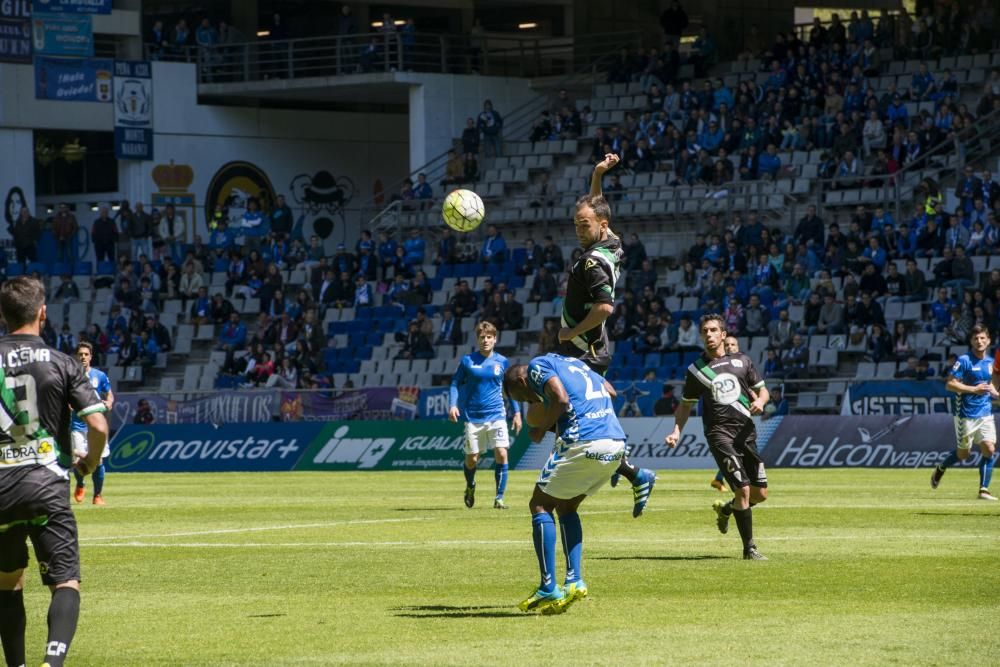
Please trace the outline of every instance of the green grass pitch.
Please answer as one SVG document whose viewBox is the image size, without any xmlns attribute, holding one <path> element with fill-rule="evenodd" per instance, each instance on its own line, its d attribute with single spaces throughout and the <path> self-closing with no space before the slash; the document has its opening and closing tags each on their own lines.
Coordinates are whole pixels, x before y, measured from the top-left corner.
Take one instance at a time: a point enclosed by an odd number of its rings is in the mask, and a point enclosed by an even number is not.
<svg viewBox="0 0 1000 667">
<path fill-rule="evenodd" d="M 82 619 L 69 657 L 71 665 L 324 665 L 328 664 L 511 665 L 831 665 L 998 664 L 1000 653 L 997 631 L 1000 506 L 976 500 L 976 470 L 950 470 L 937 492 L 928 488 L 929 471 L 770 471 L 773 497 L 754 514 L 757 541 L 768 562 L 743 562 L 735 524 L 725 537 L 715 529 L 709 471 L 663 471 L 646 516 L 632 520 L 630 491 L 606 488 L 583 504 L 585 576 L 591 595 L 560 617 L 521 614 L 515 607 L 538 583 L 526 504 L 535 474 L 511 474 L 507 512 L 492 510 L 493 472 L 479 472 L 479 504 L 471 511 L 462 506 L 463 479 L 459 470 L 452 473 L 108 474 L 105 508 L 78 505 L 84 580 Z M 47 598 L 32 564 L 27 587 L 29 665 L 42 658 Z"/>
</svg>

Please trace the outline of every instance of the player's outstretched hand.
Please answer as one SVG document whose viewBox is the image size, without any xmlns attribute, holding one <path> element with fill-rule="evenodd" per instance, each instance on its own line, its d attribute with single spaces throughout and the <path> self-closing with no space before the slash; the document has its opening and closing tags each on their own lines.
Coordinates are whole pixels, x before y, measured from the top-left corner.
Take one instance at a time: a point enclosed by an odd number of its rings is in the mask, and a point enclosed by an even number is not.
<svg viewBox="0 0 1000 667">
<path fill-rule="evenodd" d="M 516 437 L 519 434 L 522 428 L 522 418 L 520 413 L 515 413 L 512 419 L 512 429 Z"/>
<path fill-rule="evenodd" d="M 617 165 L 620 161 L 620 157 L 614 153 L 609 153 L 605 155 L 604 159 L 595 166 L 595 171 L 603 174 L 605 172 Z"/>
<path fill-rule="evenodd" d="M 448 419 L 452 422 L 457 422 L 459 418 L 460 413 L 458 407 L 451 407 L 448 412 Z"/>
<path fill-rule="evenodd" d="M 675 428 L 671 433 L 665 437 L 665 443 L 668 447 L 672 449 L 676 447 L 679 442 L 680 438 L 680 432 Z"/>
</svg>

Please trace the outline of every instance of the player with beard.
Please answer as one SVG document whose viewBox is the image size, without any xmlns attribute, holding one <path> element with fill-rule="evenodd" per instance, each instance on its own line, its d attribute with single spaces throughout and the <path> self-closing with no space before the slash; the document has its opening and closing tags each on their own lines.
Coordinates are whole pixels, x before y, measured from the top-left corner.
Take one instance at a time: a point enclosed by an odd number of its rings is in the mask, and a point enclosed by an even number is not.
<svg viewBox="0 0 1000 667">
<path fill-rule="evenodd" d="M 617 155 L 607 154 L 602 162 L 596 165 L 592 176 L 590 193 L 580 198 L 576 203 L 574 221 L 576 235 L 583 249 L 582 255 L 570 268 L 559 333 L 559 354 L 579 359 L 603 377 L 611 363 L 606 322 L 614 307 L 614 289 L 620 275 L 623 252 L 620 240 L 609 228 L 611 212 L 609 204 L 602 195 L 601 182 L 604 173 L 620 161 Z M 630 463 L 623 457 L 612 479 L 612 486 L 617 484 L 617 475 L 624 476 L 632 484 L 634 504 L 633 517 L 639 517 L 645 508 L 656 481 L 656 473 L 647 469 L 640 469 Z"/>
</svg>

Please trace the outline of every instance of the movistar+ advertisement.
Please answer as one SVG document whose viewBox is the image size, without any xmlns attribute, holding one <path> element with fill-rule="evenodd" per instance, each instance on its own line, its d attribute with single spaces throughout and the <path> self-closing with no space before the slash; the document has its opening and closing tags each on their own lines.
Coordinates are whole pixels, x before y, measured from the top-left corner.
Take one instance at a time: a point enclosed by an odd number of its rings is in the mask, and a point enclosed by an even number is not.
<svg viewBox="0 0 1000 667">
<path fill-rule="evenodd" d="M 110 469 L 114 471 L 149 472 L 319 470 L 431 470 L 454 469 L 463 460 L 463 426 L 445 421 L 407 422 L 335 421 L 331 422 L 311 422 L 221 425 L 217 428 L 207 425 L 126 425 L 118 432 L 111 445 Z M 525 431 L 513 441 L 509 452 L 511 466 L 515 465 L 529 445 Z M 492 466 L 492 456 L 481 458 L 481 466 Z"/>
</svg>

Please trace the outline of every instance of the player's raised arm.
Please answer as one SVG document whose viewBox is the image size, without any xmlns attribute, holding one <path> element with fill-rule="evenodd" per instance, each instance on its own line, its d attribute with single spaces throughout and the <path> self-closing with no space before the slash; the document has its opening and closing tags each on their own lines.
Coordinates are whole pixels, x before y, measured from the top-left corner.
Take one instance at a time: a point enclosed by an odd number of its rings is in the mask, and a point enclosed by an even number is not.
<svg viewBox="0 0 1000 667">
<path fill-rule="evenodd" d="M 596 164 L 592 174 L 590 192 L 590 196 L 602 196 L 602 180 L 605 173 L 619 163 L 620 159 L 618 155 L 613 153 L 608 153 L 601 162 Z"/>
</svg>

